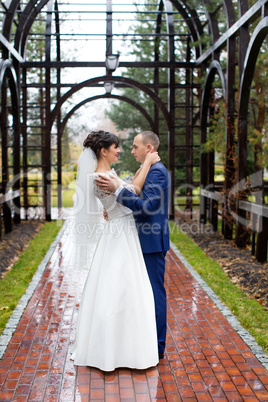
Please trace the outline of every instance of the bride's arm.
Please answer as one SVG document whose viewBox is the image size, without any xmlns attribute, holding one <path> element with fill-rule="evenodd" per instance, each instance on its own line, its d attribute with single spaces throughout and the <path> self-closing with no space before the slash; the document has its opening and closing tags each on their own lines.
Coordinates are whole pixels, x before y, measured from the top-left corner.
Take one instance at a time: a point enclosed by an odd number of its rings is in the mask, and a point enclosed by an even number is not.
<svg viewBox="0 0 268 402">
<path fill-rule="evenodd" d="M 160 158 L 157 152 L 152 152 L 154 153 L 148 153 L 141 168 L 137 171 L 133 179 L 131 184 L 132 184 L 135 190 L 136 194 L 140 194 L 140 193 L 142 189 L 146 178 L 151 166 L 155 163 L 160 161 Z"/>
<path fill-rule="evenodd" d="M 137 171 L 132 182 L 129 186 L 129 190 L 132 191 L 130 187 L 134 188 L 134 192 L 136 192 L 136 194 L 140 194 L 144 184 L 147 175 L 152 164 L 156 163 L 156 162 L 160 161 L 160 157 L 159 157 L 157 152 L 152 153 L 148 153 L 142 166 L 142 168 Z M 123 186 L 127 186 L 127 184 L 123 182 L 116 176 L 107 176 L 107 174 L 98 173 L 98 177 L 96 177 L 95 181 L 97 186 L 104 190 L 107 190 L 111 192 L 115 192 L 119 187 Z"/>
<path fill-rule="evenodd" d="M 141 169 L 141 166 L 136 172 L 132 181 L 133 182 L 139 173 Z"/>
</svg>

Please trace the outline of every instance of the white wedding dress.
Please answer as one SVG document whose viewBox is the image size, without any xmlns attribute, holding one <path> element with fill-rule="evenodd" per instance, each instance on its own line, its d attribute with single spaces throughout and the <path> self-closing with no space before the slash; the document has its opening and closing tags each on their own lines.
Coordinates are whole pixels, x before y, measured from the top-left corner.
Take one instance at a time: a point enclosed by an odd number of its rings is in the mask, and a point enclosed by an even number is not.
<svg viewBox="0 0 268 402">
<path fill-rule="evenodd" d="M 158 363 L 158 352 L 154 300 L 151 286 L 144 261 L 132 211 L 116 202 L 116 196 L 94 185 L 94 191 L 108 213 L 109 219 L 105 224 L 99 239 L 84 288 L 80 305 L 76 333 L 76 338 L 72 356 L 75 365 L 96 367 L 105 371 L 111 371 L 119 367 L 142 369 L 154 366 Z M 114 170 L 106 174 L 116 174 Z M 135 191 L 132 186 L 131 191 Z"/>
</svg>

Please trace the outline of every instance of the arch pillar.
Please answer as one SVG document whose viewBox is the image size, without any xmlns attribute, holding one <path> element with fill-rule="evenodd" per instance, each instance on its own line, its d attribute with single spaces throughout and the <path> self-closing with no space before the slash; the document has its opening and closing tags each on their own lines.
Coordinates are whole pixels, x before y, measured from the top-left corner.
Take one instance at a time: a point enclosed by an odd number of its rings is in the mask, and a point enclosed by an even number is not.
<svg viewBox="0 0 268 402">
<path fill-rule="evenodd" d="M 219 75 L 222 85 L 224 97 L 226 100 L 226 96 L 225 87 L 226 87 L 225 80 L 220 63 L 214 59 L 210 65 L 207 74 L 203 91 L 202 95 L 201 106 L 202 104 L 201 113 L 201 146 L 206 142 L 207 138 L 208 116 L 212 85 L 217 73 Z M 213 154 L 213 161 L 212 160 L 212 154 L 205 152 L 201 152 L 200 161 L 200 188 L 204 189 L 205 188 L 212 183 L 210 182 L 212 178 L 211 165 L 212 163 L 214 160 L 214 151 Z M 200 223 L 206 224 L 206 200 L 204 196 L 200 196 Z M 214 175 L 214 168 L 213 170 L 213 177 Z M 213 179 L 214 182 L 214 176 Z"/>
<path fill-rule="evenodd" d="M 268 33 L 268 18 L 267 16 L 261 20 L 255 29 L 253 33 L 246 52 L 240 84 L 238 121 L 238 138 L 237 151 L 238 155 L 237 178 L 237 183 L 242 183 L 247 177 L 247 119 L 249 99 L 251 86 L 253 79 L 255 67 L 258 56 L 262 43 L 267 35 Z M 236 236 L 235 238 L 236 244 L 240 247 L 244 247 L 246 239 L 245 228 L 239 221 L 239 215 L 241 218 L 241 211 L 238 211 L 238 206 L 237 208 Z"/>
<path fill-rule="evenodd" d="M 8 191 L 11 185 L 14 191 L 20 189 L 20 100 L 19 96 L 17 75 L 13 64 L 10 59 L 0 61 L 0 83 L 1 105 L 1 122 L 2 146 L 2 187 L 1 191 L 4 195 Z M 8 160 L 8 124 L 7 101 L 7 89 L 10 88 L 11 98 L 11 111 L 13 119 L 13 123 L 12 127 L 13 131 L 13 179 L 9 183 Z M 4 215 L 5 231 L 9 233 L 12 229 L 10 206 L 6 202 L 3 207 Z M 13 200 L 15 209 L 14 216 L 14 223 L 20 223 L 20 195 Z"/>
</svg>

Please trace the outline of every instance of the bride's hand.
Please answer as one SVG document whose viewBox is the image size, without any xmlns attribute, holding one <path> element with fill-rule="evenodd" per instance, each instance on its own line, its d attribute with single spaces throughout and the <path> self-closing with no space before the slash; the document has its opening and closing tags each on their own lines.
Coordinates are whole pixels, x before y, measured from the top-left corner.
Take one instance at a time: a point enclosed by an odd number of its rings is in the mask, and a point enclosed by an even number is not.
<svg viewBox="0 0 268 402">
<path fill-rule="evenodd" d="M 98 187 L 103 188 L 101 189 L 107 190 L 111 192 L 115 192 L 120 185 L 121 183 L 119 179 L 115 176 L 108 176 L 104 174 L 98 173 L 98 177 L 96 177 L 95 181 Z"/>
<path fill-rule="evenodd" d="M 160 161 L 161 159 L 158 154 L 158 152 L 148 152 L 146 156 L 144 162 L 149 164 L 150 166 Z"/>
</svg>

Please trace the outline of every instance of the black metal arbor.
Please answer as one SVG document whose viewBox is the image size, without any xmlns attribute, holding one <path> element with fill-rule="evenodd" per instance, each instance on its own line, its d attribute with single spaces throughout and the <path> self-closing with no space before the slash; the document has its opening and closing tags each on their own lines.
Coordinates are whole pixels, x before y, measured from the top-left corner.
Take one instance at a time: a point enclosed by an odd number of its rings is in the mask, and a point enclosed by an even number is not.
<svg viewBox="0 0 268 402">
<path fill-rule="evenodd" d="M 15 209 L 14 220 L 17 224 L 23 215 L 26 219 L 29 206 L 29 188 L 34 186 L 27 175 L 33 167 L 43 172 L 42 179 L 36 178 L 37 185 L 42 188 L 42 203 L 47 221 L 51 219 L 51 205 L 52 167 L 57 171 L 58 207 L 61 208 L 61 157 L 62 151 L 61 138 L 67 122 L 74 112 L 87 103 L 105 98 L 128 102 L 144 116 L 148 123 L 148 128 L 154 130 L 161 138 L 168 138 L 169 168 L 172 180 L 171 217 L 176 213 L 178 187 L 185 189 L 187 208 L 192 209 L 192 191 L 195 185 L 201 187 L 200 222 L 206 222 L 208 212 L 215 229 L 215 204 L 223 201 L 223 231 L 227 239 L 232 237 L 233 223 L 236 223 L 236 240 L 238 245 L 244 245 L 245 221 L 246 214 L 238 198 L 247 198 L 244 190 L 233 191 L 234 184 L 247 179 L 247 122 L 250 91 L 257 58 L 268 31 L 268 0 L 259 0 L 250 5 L 248 0 L 206 0 L 198 1 L 175 0 L 135 1 L 136 9 L 134 13 L 132 2 L 125 0 L 119 2 L 108 0 L 104 2 L 61 0 L 8 0 L 1 2 L 2 28 L 0 35 L 2 54 L 0 65 L 2 167 L 1 188 L 2 200 L 6 230 L 10 230 L 10 215 L 9 200 L 13 197 Z M 222 185 L 224 196 L 214 191 L 221 189 L 214 184 L 214 152 L 204 152 L 202 148 L 210 128 L 210 120 L 214 112 L 213 99 L 215 95 L 214 84 L 216 78 L 220 79 L 225 108 L 226 124 L 226 147 L 224 181 Z M 85 40 L 95 42 L 101 38 L 106 42 L 102 60 L 88 59 L 82 45 L 79 58 L 73 61 L 67 60 L 62 51 L 67 42 Z M 149 60 L 131 60 L 122 52 L 119 43 L 137 40 L 154 42 L 154 50 Z M 154 22 L 154 32 L 136 35 L 128 31 L 125 24 L 120 32 L 122 18 L 130 24 L 135 20 L 141 25 L 147 19 Z M 120 94 L 120 89 L 129 87 L 149 98 L 155 106 L 151 113 L 138 102 Z M 154 78 L 149 82 L 140 82 L 123 76 L 122 72 L 129 68 L 152 69 Z M 91 24 L 99 19 L 100 30 L 93 35 L 85 29 L 82 33 L 63 29 L 63 23 Z M 119 65 L 115 73 L 107 67 L 104 58 L 115 53 L 115 48 L 120 48 L 121 53 Z M 64 71 L 86 71 L 87 79 L 62 79 Z M 35 58 L 30 52 L 29 43 L 39 41 L 43 43 L 44 52 Z M 113 83 L 118 92 L 112 95 L 103 91 L 105 83 Z M 30 165 L 28 156 L 32 151 L 40 153 L 40 158 Z M 28 80 L 33 68 L 40 76 L 39 83 Z M 39 20 L 44 22 L 44 29 L 37 32 L 32 29 Z M 164 43 L 168 45 L 167 58 L 163 59 L 160 48 Z M 37 103 L 29 102 L 29 94 L 36 94 Z M 161 71 L 166 71 L 167 81 L 161 81 Z M 267 219 L 263 209 L 258 218 Z M 85 95 L 85 88 L 91 90 L 91 96 Z M 150 7 L 150 11 L 144 11 L 144 4 Z M 235 200 L 230 202 L 230 191 Z M 6 195 L 11 188 L 15 191 Z M 169 94 L 163 98 L 163 91 Z"/>
</svg>

